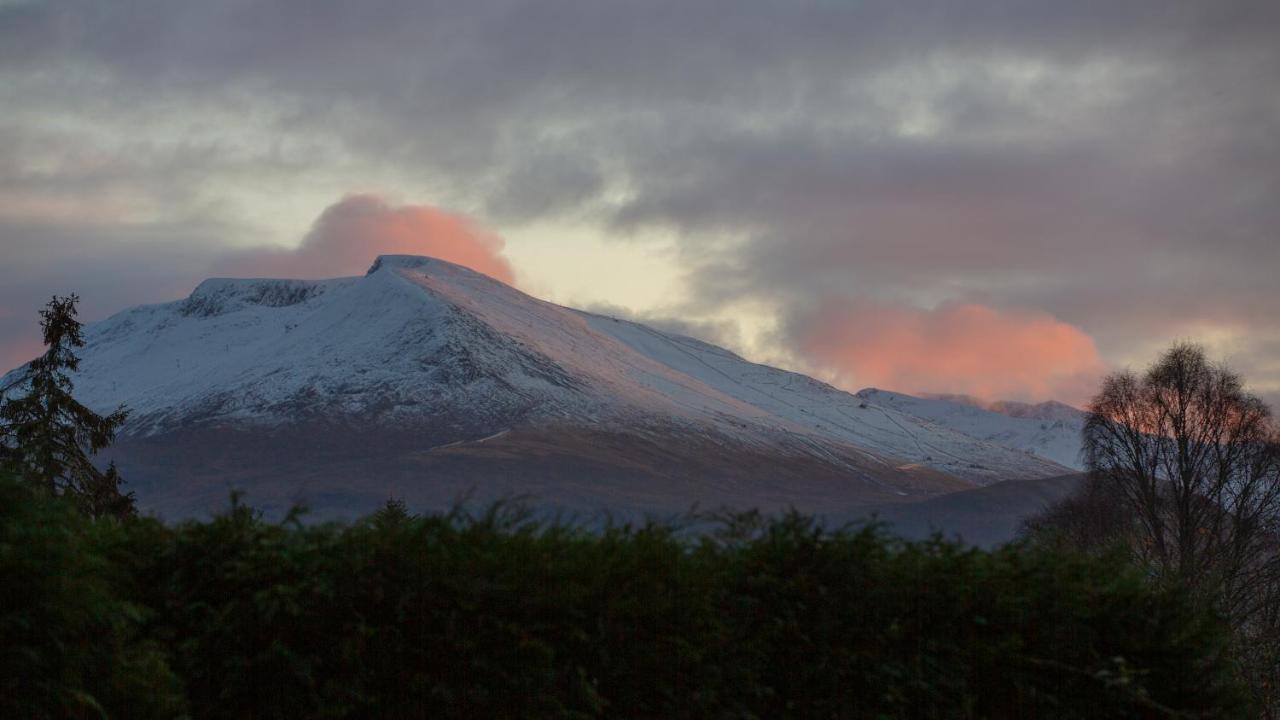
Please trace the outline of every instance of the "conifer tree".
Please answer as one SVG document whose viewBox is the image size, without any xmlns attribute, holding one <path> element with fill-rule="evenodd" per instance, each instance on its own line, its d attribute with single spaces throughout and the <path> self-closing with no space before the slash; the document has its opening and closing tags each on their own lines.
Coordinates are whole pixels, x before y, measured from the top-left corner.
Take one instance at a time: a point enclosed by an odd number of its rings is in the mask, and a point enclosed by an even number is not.
<svg viewBox="0 0 1280 720">
<path fill-rule="evenodd" d="M 91 516 L 124 516 L 134 513 L 133 495 L 120 493 L 121 478 L 113 465 L 105 472 L 94 466 L 90 457 L 110 444 L 128 414 L 122 406 L 107 416 L 99 415 L 72 397 L 73 385 L 68 374 L 78 370 L 80 361 L 74 350 L 84 346 L 82 325 L 76 318 L 77 295 L 54 297 L 41 312 L 45 353 L 26 365 L 17 381 L 8 388 L 0 405 L 0 464 L 37 489 L 48 494 L 70 496 Z"/>
<path fill-rule="evenodd" d="M 407 504 L 401 498 L 389 498 L 381 508 L 371 514 L 370 518 L 376 527 L 399 526 L 413 519 L 413 515 L 409 512 Z"/>
</svg>

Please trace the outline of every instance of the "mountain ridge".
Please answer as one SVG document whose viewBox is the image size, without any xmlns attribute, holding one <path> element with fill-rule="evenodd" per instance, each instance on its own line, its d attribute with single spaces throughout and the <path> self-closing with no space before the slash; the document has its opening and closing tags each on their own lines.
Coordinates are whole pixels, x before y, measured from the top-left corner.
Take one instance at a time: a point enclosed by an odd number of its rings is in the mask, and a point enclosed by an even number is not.
<svg viewBox="0 0 1280 720">
<path fill-rule="evenodd" d="M 749 362 L 726 349 L 628 321 L 547 303 L 474 271 L 435 258 L 381 255 L 363 276 L 325 280 L 208 279 L 183 300 L 133 308 L 88 326 L 77 393 L 89 407 L 105 409 L 124 402 L 135 411 L 114 453 L 125 472 L 162 496 L 170 474 L 213 482 L 197 469 L 166 461 L 166 442 L 186 448 L 189 455 L 228 458 L 223 484 L 251 474 L 264 490 L 272 467 L 287 468 L 327 488 L 341 488 L 341 481 L 306 463 L 306 454 L 350 444 L 351 455 L 398 477 L 396 468 L 436 467 L 437 476 L 402 482 L 450 485 L 454 476 L 511 489 L 520 483 L 488 481 L 454 462 L 459 448 L 485 446 L 475 467 L 490 464 L 509 474 L 521 469 L 500 456 L 556 432 L 580 454 L 545 453 L 563 465 L 592 464 L 601 486 L 625 477 L 635 495 L 646 495 L 642 482 L 671 486 L 652 508 L 734 499 L 736 493 L 713 489 L 742 478 L 736 497 L 748 504 L 763 497 L 779 508 L 787 495 L 756 466 L 769 466 L 779 482 L 810 488 L 795 496 L 811 507 L 929 496 L 1014 478 L 1053 477 L 1070 469 L 1020 448 L 1007 447 L 842 391 L 803 375 Z M 267 445 L 258 450 L 259 469 L 249 467 L 255 456 L 229 460 L 252 433 L 268 434 L 296 455 L 275 457 Z M 546 476 L 547 496 L 554 500 L 556 485 L 581 483 L 549 466 L 527 472 Z M 594 449 L 587 437 L 630 446 L 649 461 L 634 464 L 623 452 Z M 163 503 L 187 512 L 197 506 L 171 497 Z M 833 492 L 811 487 L 809 477 L 825 478 Z M 792 460 L 795 470 L 763 460 L 773 457 Z M 703 475 L 681 472 L 680 465 L 704 468 Z M 613 488 L 598 499 L 619 498 Z M 347 467 L 341 456 L 330 465 Z"/>
</svg>

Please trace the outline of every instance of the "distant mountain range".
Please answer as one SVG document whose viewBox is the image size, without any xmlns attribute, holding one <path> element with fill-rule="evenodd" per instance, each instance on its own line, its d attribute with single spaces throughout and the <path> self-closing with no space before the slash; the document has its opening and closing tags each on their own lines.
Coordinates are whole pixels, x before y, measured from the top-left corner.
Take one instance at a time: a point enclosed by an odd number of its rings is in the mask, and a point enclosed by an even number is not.
<svg viewBox="0 0 1280 720">
<path fill-rule="evenodd" d="M 90 406 L 104 411 L 124 402 L 133 413 L 111 454 L 146 508 L 174 517 L 202 514 L 225 504 L 230 487 L 246 490 L 249 501 L 274 513 L 302 501 L 323 517 L 362 514 L 394 495 L 420 508 L 441 507 L 464 495 L 479 501 L 514 495 L 572 511 L 677 512 L 692 507 L 787 508 L 842 516 L 863 507 L 905 503 L 1009 481 L 1054 478 L 1078 469 L 1080 412 L 1059 404 L 983 407 L 966 399 L 919 398 L 878 390 L 849 394 L 806 376 L 746 361 L 728 350 L 632 322 L 546 303 L 464 267 L 425 257 L 383 256 L 362 277 L 322 280 L 213 279 L 203 282 L 185 300 L 135 308 L 89 326 L 75 393 Z"/>
</svg>

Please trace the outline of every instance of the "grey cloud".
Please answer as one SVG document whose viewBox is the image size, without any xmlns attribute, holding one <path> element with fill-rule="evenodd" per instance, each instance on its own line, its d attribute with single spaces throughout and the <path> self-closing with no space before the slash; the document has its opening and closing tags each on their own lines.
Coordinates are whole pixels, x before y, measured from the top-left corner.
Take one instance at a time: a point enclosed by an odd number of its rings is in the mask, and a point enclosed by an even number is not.
<svg viewBox="0 0 1280 720">
<path fill-rule="evenodd" d="M 431 178 L 449 195 L 434 199 L 513 223 L 563 216 L 602 218 L 601 232 L 629 236 L 629 229 L 661 227 L 675 232 L 692 281 L 691 301 L 678 309 L 690 321 L 710 320 L 727 303 L 765 299 L 784 322 L 821 296 L 870 297 L 911 305 L 970 300 L 1040 309 L 1081 327 L 1117 354 L 1195 321 L 1235 323 L 1263 336 L 1280 336 L 1280 4 L 1260 0 L 999 1 L 878 0 L 866 3 L 662 0 L 656 3 L 488 0 L 464 3 L 394 1 L 334 5 L 300 0 L 189 3 L 65 0 L 0 5 L 0 99 L 19 110 L 0 124 L 0 218 L 8 204 L 29 211 L 110 200 L 127 203 L 133 214 L 113 224 L 109 217 L 66 242 L 105 258 L 129 237 L 175 249 L 253 240 L 252 220 L 219 215 L 218 189 L 266 176 L 275 188 L 349 177 L 352 191 L 376 168 L 382 177 Z M 0 226 L 7 257 L 51 256 L 32 242 L 19 241 L 18 229 Z M 23 219 L 22 239 L 63 233 L 66 219 Z M 1260 345 L 1245 352 L 1257 373 L 1273 373 Z M 156 260 L 149 267 L 166 274 L 177 260 Z"/>
<path fill-rule="evenodd" d="M 514 167 L 500 180 L 499 185 L 486 200 L 485 207 L 488 215 L 496 218 L 520 220 L 543 217 L 573 211 L 596 197 L 604 188 L 604 179 L 598 166 L 591 157 L 568 152 L 539 154 Z"/>
<path fill-rule="evenodd" d="M 0 356 L 1 374 L 35 356 L 39 349 L 40 332 L 38 311 L 52 295 L 79 294 L 81 320 L 100 320 L 121 309 L 135 305 L 175 299 L 183 296 L 205 277 L 220 251 L 212 238 L 184 225 L 138 228 L 113 228 L 109 226 L 47 223 L 31 224 L 0 221 L 0 246 L 4 252 L 3 270 L 0 274 Z"/>
</svg>

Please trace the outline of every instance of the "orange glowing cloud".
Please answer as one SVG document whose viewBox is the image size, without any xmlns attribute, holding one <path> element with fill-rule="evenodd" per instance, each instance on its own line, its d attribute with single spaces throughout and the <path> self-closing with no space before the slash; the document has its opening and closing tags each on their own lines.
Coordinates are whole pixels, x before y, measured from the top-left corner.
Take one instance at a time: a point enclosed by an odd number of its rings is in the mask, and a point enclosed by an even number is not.
<svg viewBox="0 0 1280 720">
<path fill-rule="evenodd" d="M 986 399 L 1033 400 L 1055 399 L 1079 404 L 1089 397 L 1106 368 L 1091 337 L 1078 328 L 1041 312 L 1001 311 L 981 304 L 949 303 L 930 310 L 873 303 L 829 300 L 799 319 L 793 332 L 800 352 L 818 368 L 828 373 L 836 383 L 851 389 L 871 386 L 911 393 L 960 393 Z"/>
<path fill-rule="evenodd" d="M 464 217 L 425 205 L 395 206 L 373 195 L 350 195 L 329 207 L 320 215 L 297 250 L 252 251 L 233 258 L 228 273 L 312 278 L 362 274 L 379 254 L 425 255 L 465 266 L 509 284 L 514 282 L 514 271 L 502 252 L 505 244 L 499 236 L 480 227 Z"/>
</svg>

